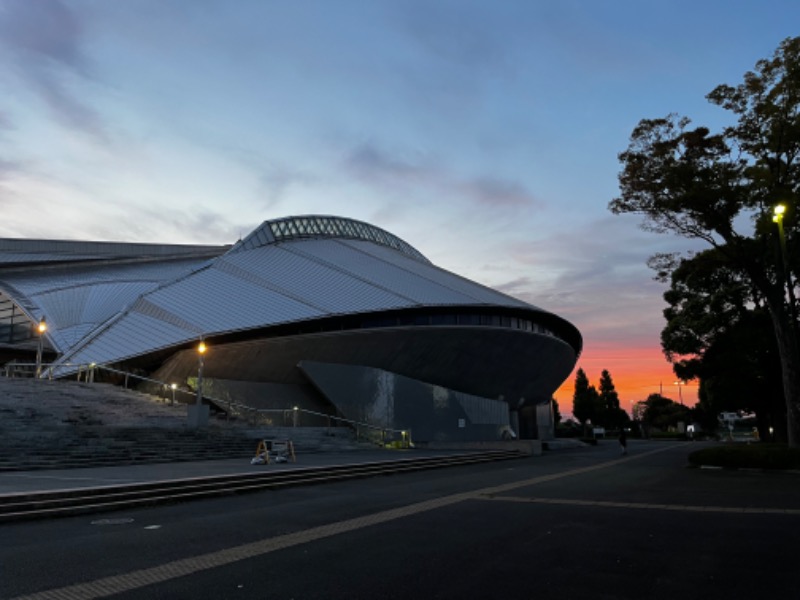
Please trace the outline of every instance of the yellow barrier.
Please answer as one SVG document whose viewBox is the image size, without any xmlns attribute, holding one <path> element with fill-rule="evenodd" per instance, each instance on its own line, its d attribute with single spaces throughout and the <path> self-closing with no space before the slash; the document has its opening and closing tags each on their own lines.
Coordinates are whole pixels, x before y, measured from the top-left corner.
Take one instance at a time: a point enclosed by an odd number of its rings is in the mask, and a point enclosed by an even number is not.
<svg viewBox="0 0 800 600">
<path fill-rule="evenodd" d="M 296 457 L 292 441 L 290 440 L 261 440 L 258 445 L 256 452 L 255 460 L 262 457 L 265 464 L 271 464 L 271 458 L 273 458 L 278 462 L 282 462 L 290 460 L 296 463 Z"/>
</svg>

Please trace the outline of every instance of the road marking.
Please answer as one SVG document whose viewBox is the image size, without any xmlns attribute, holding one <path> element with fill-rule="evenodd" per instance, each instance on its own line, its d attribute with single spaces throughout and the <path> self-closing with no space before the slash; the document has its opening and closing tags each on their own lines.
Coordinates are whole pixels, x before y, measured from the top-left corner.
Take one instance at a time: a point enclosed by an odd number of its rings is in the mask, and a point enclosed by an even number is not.
<svg viewBox="0 0 800 600">
<path fill-rule="evenodd" d="M 142 588 L 244 560 L 258 557 L 280 550 L 441 508 L 469 500 L 480 499 L 533 485 L 615 466 L 677 447 L 671 444 L 652 451 L 581 468 L 531 478 L 511 483 L 446 496 L 368 515 L 262 540 L 163 564 L 158 566 L 107 577 L 93 581 L 39 592 L 18 597 L 11 600 L 63 600 L 100 598 Z"/>
<path fill-rule="evenodd" d="M 768 508 L 736 507 L 710 506 L 700 506 L 669 504 L 635 503 L 627 502 L 593 501 L 559 498 L 529 497 L 486 495 L 478 499 L 489 501 L 577 506 L 584 506 L 637 509 L 713 513 L 729 513 L 800 515 L 800 509 Z"/>
</svg>

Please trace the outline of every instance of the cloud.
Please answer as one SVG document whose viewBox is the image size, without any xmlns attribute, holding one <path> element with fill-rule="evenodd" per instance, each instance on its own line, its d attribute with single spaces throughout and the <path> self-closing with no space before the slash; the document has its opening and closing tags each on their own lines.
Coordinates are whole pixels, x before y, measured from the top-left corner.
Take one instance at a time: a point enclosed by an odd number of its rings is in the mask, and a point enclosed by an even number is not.
<svg viewBox="0 0 800 600">
<path fill-rule="evenodd" d="M 265 167 L 258 179 L 260 186 L 259 193 L 263 192 L 266 199 L 265 209 L 274 209 L 285 199 L 290 192 L 292 188 L 310 185 L 318 181 L 316 177 L 307 173 L 275 164 Z"/>
<path fill-rule="evenodd" d="M 69 127 L 100 139 L 106 139 L 105 128 L 99 115 L 87 104 L 78 99 L 69 89 L 71 79 L 87 80 L 91 78 L 89 63 L 82 50 L 84 33 L 81 22 L 71 9 L 60 0 L 36 0 L 20 2 L 11 1 L 4 3 L 0 12 L 0 47 L 23 81 L 43 100 L 60 122 Z"/>
<path fill-rule="evenodd" d="M 495 206 L 520 206 L 536 204 L 537 200 L 526 187 L 518 182 L 489 177 L 481 177 L 464 182 L 459 186 L 467 195 L 480 204 Z"/>
<path fill-rule="evenodd" d="M 660 332 L 664 324 L 662 312 L 665 307 L 663 296 L 666 286 L 653 280 L 654 273 L 646 266 L 647 257 L 659 251 L 684 251 L 697 249 L 696 243 L 682 238 L 649 234 L 638 229 L 634 220 L 610 215 L 570 227 L 560 227 L 557 232 L 535 240 L 509 242 L 506 247 L 510 263 L 516 264 L 515 272 L 522 273 L 518 278 L 501 285 L 501 290 L 530 303 L 555 312 L 573 322 L 592 343 L 658 346 Z"/>
<path fill-rule="evenodd" d="M 491 11 L 485 11 L 481 5 L 474 5 L 461 1 L 451 5 L 425 2 L 407 5 L 403 17 L 402 23 L 407 34 L 431 57 L 473 73 L 477 70 L 490 71 L 506 66 L 504 40 L 493 27 L 487 27 L 487 20 L 493 19 L 494 15 Z"/>
<path fill-rule="evenodd" d="M 450 201 L 467 200 L 479 205 L 498 207 L 524 207 L 538 204 L 537 200 L 527 188 L 519 182 L 488 175 L 481 175 L 465 178 L 460 176 L 430 157 L 420 154 L 407 156 L 397 152 L 390 152 L 376 144 L 364 142 L 358 145 L 345 157 L 345 168 L 354 177 L 373 186 L 380 187 L 383 195 L 395 193 L 399 189 L 406 191 L 410 188 L 415 188 L 419 191 L 434 192 L 436 197 L 445 197 Z"/>
<path fill-rule="evenodd" d="M 345 163 L 350 172 L 360 179 L 373 182 L 424 181 L 433 181 L 441 177 L 436 166 L 419 164 L 392 154 L 374 144 L 368 143 L 362 143 L 353 149 L 347 157 Z"/>
<path fill-rule="evenodd" d="M 100 235 L 105 239 L 121 241 L 136 241 L 166 243 L 217 245 L 233 244 L 257 227 L 260 223 L 236 223 L 229 220 L 230 215 L 223 211 L 210 210 L 206 208 L 195 210 L 142 207 L 134 210 L 124 209 L 126 216 L 125 220 L 124 239 L 120 240 L 119 216 L 115 215 L 108 220 L 108 224 L 95 223 L 90 229 Z"/>
<path fill-rule="evenodd" d="M 15 174 L 23 171 L 24 167 L 23 163 L 18 161 L 6 160 L 0 157 L 0 180 L 7 179 Z"/>
<path fill-rule="evenodd" d="M 493 285 L 494 289 L 513 296 L 519 293 L 525 293 L 529 291 L 532 283 L 531 277 L 521 277 L 510 281 Z"/>
<path fill-rule="evenodd" d="M 10 118 L 6 112 L 0 110 L 0 131 L 5 130 L 9 131 L 15 128 Z"/>
</svg>

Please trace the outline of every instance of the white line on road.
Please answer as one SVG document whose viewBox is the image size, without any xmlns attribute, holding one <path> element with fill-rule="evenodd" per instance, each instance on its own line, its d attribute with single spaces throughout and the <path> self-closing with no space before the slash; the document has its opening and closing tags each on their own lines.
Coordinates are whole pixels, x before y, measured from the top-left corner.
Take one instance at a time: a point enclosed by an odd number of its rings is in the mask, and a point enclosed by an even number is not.
<svg viewBox="0 0 800 600">
<path fill-rule="evenodd" d="M 621 502 L 581 500 L 558 498 L 529 497 L 509 496 L 494 496 L 479 496 L 481 500 L 506 502 L 579 506 L 587 506 L 616 508 L 700 512 L 763 514 L 800 515 L 800 509 L 739 507 L 705 506 Z"/>
<path fill-rule="evenodd" d="M 479 499 L 525 487 L 614 466 L 677 447 L 670 445 L 649 452 L 562 472 L 527 479 L 511 483 L 447 496 L 373 514 L 266 539 L 184 559 L 177 560 L 154 567 L 107 577 L 93 581 L 49 590 L 18 597 L 12 600 L 63 600 L 100 598 L 137 589 L 248 559 L 255 558 L 280 550 L 441 508 L 468 500 Z"/>
</svg>

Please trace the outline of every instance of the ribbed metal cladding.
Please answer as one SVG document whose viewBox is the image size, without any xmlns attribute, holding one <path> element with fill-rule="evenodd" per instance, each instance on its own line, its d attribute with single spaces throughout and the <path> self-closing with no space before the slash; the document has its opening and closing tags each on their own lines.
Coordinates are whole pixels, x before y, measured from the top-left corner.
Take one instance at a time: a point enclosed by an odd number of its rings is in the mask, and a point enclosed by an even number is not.
<svg viewBox="0 0 800 600">
<path fill-rule="evenodd" d="M 156 288 L 161 284 L 186 274 L 207 261 L 188 261 L 183 259 L 141 264 L 124 264 L 111 266 L 101 261 L 92 266 L 82 265 L 69 269 L 60 266 L 19 272 L 9 272 L 0 276 L 4 282 L 12 286 L 15 291 L 12 295 L 21 306 L 28 307 L 35 322 L 44 317 L 48 323 L 48 338 L 58 352 L 67 353 L 83 338 L 76 333 L 90 331 L 116 314 L 143 294 Z"/>
<path fill-rule="evenodd" d="M 207 269 L 195 275 L 147 295 L 149 301 L 173 313 L 182 315 L 186 320 L 198 324 L 198 328 L 207 333 L 233 331 L 253 327 L 321 316 L 322 312 L 288 297 L 214 269 Z"/>
<path fill-rule="evenodd" d="M 54 329 L 50 332 L 62 352 L 60 363 L 114 363 L 166 348 L 182 346 L 202 336 L 207 337 L 333 316 L 360 315 L 431 306 L 508 307 L 539 311 L 536 307 L 434 266 L 408 244 L 379 228 L 348 219 L 313 216 L 267 221 L 229 251 L 214 258 L 152 261 L 142 263 L 109 264 L 100 260 L 97 267 L 47 268 L 26 273 L 8 271 L 10 281 L 19 288 L 18 298 L 34 318 L 46 314 Z"/>
<path fill-rule="evenodd" d="M 119 321 L 114 328 L 114 335 L 101 335 L 92 340 L 71 356 L 70 363 L 87 365 L 93 363 L 101 364 L 114 362 L 121 357 L 136 356 L 181 343 L 187 340 L 197 339 L 197 334 L 145 315 L 134 313 L 128 313 L 125 319 Z M 71 369 L 57 369 L 56 374 L 61 373 Z"/>
<path fill-rule="evenodd" d="M 0 253 L 0 266 L 22 264 L 45 263 L 50 262 L 54 263 L 61 262 L 65 260 L 63 255 L 50 253 L 10 253 Z M 71 255 L 69 260 L 90 260 L 95 257 L 89 255 Z"/>
<path fill-rule="evenodd" d="M 410 305 L 446 305 L 472 303 L 474 299 L 462 293 L 420 276 L 413 271 L 398 265 L 392 260 L 382 259 L 369 252 L 357 249 L 340 240 L 309 240 L 299 244 L 284 246 L 299 254 L 341 273 L 360 280 L 367 281 L 371 284 L 399 295 Z M 372 243 L 365 247 L 375 247 Z"/>
<path fill-rule="evenodd" d="M 340 243 L 348 245 L 388 262 L 398 267 L 414 273 L 421 280 L 425 280 L 463 295 L 470 299 L 470 303 L 531 308 L 536 308 L 528 304 L 445 270 L 430 264 L 420 263 L 384 247 L 355 240 L 341 240 Z"/>
<path fill-rule="evenodd" d="M 84 312 L 81 318 L 82 322 L 99 324 L 120 311 L 120 308 L 130 304 L 138 297 L 154 289 L 155 284 L 151 282 L 120 282 L 97 285 L 90 287 L 90 295 L 85 306 Z"/>
<path fill-rule="evenodd" d="M 90 260 L 131 257 L 130 258 L 205 255 L 212 253 L 220 254 L 230 248 L 225 246 L 191 245 L 158 244 L 146 243 L 57 240 L 51 240 L 0 238 L 0 265 L 4 264 L 6 255 L 16 261 L 24 255 L 29 255 L 35 263 L 50 260 L 61 262 L 67 260 Z"/>
<path fill-rule="evenodd" d="M 93 266 L 83 265 L 71 268 L 62 268 L 57 266 L 40 270 L 2 274 L 1 279 L 29 296 L 40 292 L 52 292 L 67 288 L 95 285 L 103 283 L 122 283 L 136 281 L 151 282 L 155 284 L 172 280 L 192 270 L 206 261 L 167 261 L 163 262 L 140 264 L 126 264 L 111 266 L 102 263 Z"/>
<path fill-rule="evenodd" d="M 409 302 L 400 296 L 369 282 L 283 249 L 283 245 L 276 245 L 252 251 L 252 268 L 261 268 L 264 276 L 292 294 L 307 299 L 332 314 L 342 314 L 407 306 Z M 288 247 L 303 246 L 306 242 L 294 241 L 287 244 Z"/>
</svg>

